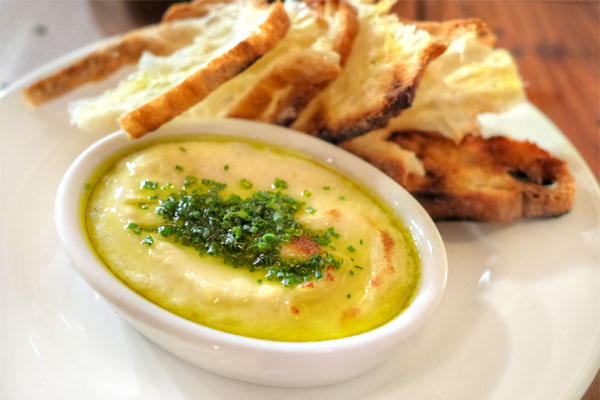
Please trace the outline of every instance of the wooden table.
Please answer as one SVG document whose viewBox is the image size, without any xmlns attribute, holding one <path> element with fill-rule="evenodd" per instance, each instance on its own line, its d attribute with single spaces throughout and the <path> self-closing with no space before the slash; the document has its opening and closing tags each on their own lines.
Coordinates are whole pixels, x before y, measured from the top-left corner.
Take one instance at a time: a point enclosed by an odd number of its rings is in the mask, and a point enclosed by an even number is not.
<svg viewBox="0 0 600 400">
<path fill-rule="evenodd" d="M 498 37 L 497 46 L 509 49 L 515 57 L 527 86 L 528 98 L 557 124 L 583 156 L 597 178 L 600 179 L 600 4 L 596 1 L 443 1 L 409 0 L 399 2 L 395 9 L 404 18 L 438 20 L 455 18 L 478 17 L 487 22 Z M 156 21 L 170 2 L 166 1 L 143 2 L 107 1 L 55 1 L 0 2 L 0 90 L 34 68 L 82 45 Z M 587 400 L 600 400 L 600 372 L 582 399 Z"/>
</svg>

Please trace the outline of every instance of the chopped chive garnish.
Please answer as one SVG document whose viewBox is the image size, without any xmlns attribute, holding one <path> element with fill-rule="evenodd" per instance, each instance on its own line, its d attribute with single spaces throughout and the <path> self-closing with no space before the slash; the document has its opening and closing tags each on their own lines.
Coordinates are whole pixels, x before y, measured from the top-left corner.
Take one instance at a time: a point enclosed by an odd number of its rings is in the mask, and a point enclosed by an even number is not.
<svg viewBox="0 0 600 400">
<path fill-rule="evenodd" d="M 149 205 L 146 203 L 141 202 L 137 204 L 139 205 L 138 206 L 142 209 L 148 209 Z"/>
<path fill-rule="evenodd" d="M 312 207 L 307 207 L 306 209 L 306 213 L 307 212 L 311 214 L 313 214 L 317 211 Z"/>
<path fill-rule="evenodd" d="M 85 191 L 89 192 L 92 188 L 93 187 L 91 183 L 86 183 L 84 189 L 85 187 Z"/>
<path fill-rule="evenodd" d="M 195 177 L 189 176 L 185 178 L 184 183 L 184 189 L 187 189 L 194 185 L 198 183 L 198 179 Z"/>
<path fill-rule="evenodd" d="M 310 197 L 312 194 L 309 190 L 305 190 L 301 193 L 306 197 Z"/>
<path fill-rule="evenodd" d="M 227 163 L 224 167 L 224 169 L 226 172 L 229 168 L 229 166 Z"/>
<path fill-rule="evenodd" d="M 363 246 L 363 241 L 361 238 L 359 242 L 361 246 L 362 244 Z"/>
<path fill-rule="evenodd" d="M 133 223 L 129 223 L 127 227 L 127 229 L 129 229 L 131 230 L 137 235 L 141 234 L 141 230 L 138 226 L 137 224 Z"/>
<path fill-rule="evenodd" d="M 354 265 L 354 268 L 359 269 L 363 270 L 362 269 L 364 268 L 358 265 Z"/>
<path fill-rule="evenodd" d="M 242 178 L 239 183 L 242 188 L 245 189 L 250 189 L 254 186 L 253 185 L 249 180 Z"/>
<path fill-rule="evenodd" d="M 330 187 L 329 186 L 325 186 L 324 185 L 323 190 L 330 190 Z"/>
<path fill-rule="evenodd" d="M 351 298 L 351 294 L 347 294 L 346 298 L 347 297 L 349 300 Z"/>
<path fill-rule="evenodd" d="M 257 279 L 257 283 L 260 284 L 261 284 L 263 280 L 261 279 Z"/>
<path fill-rule="evenodd" d="M 179 166 L 181 165 L 177 165 L 176 164 L 175 169 L 179 171 L 183 171 L 183 167 Z"/>
<path fill-rule="evenodd" d="M 349 273 L 350 275 L 354 275 L 355 274 L 353 270 L 350 270 Z"/>
<path fill-rule="evenodd" d="M 153 190 L 157 189 L 158 185 L 158 182 L 154 182 L 147 180 L 143 180 L 140 185 L 140 189 L 149 189 Z"/>
<path fill-rule="evenodd" d="M 185 148 L 182 146 L 179 147 L 179 148 L 182 152 L 186 152 L 187 151 L 186 148 Z"/>
<path fill-rule="evenodd" d="M 355 261 L 354 258 L 350 257 L 350 260 L 354 262 Z"/>
<path fill-rule="evenodd" d="M 333 227 L 323 231 L 306 229 L 296 219 L 296 215 L 305 207 L 305 203 L 279 191 L 257 191 L 244 198 L 235 194 L 221 196 L 226 184 L 211 180 L 186 177 L 187 186 L 193 185 L 193 190 L 189 191 L 184 189 L 165 198 L 161 198 L 155 212 L 164 219 L 161 225 L 147 228 L 147 232 L 152 232 L 182 245 L 192 247 L 202 256 L 220 257 L 224 263 L 237 267 L 245 267 L 251 271 L 262 270 L 266 279 L 272 281 L 278 281 L 285 286 L 293 286 L 323 277 L 323 270 L 330 267 L 338 269 L 342 266 L 343 260 L 336 258 L 325 250 L 333 239 L 339 237 Z M 322 247 L 322 251 L 305 260 L 284 257 L 281 253 L 281 246 L 304 234 Z M 149 246 L 153 244 L 153 236 L 148 235 L 141 243 Z M 136 225 L 132 230 L 138 234 L 143 231 Z M 252 187 L 249 181 L 243 179 L 240 183 Z"/>
<path fill-rule="evenodd" d="M 340 201 L 341 200 L 345 200 L 345 196 L 339 196 Z"/>
<path fill-rule="evenodd" d="M 273 184 L 270 186 L 274 189 L 281 189 L 283 190 L 288 188 L 288 183 L 284 180 L 279 178 L 275 178 L 275 180 Z"/>
<path fill-rule="evenodd" d="M 350 251 L 352 253 L 356 251 L 356 249 L 351 245 L 347 247 L 348 251 Z"/>
<path fill-rule="evenodd" d="M 174 185 L 172 183 L 168 183 L 162 186 L 161 187 L 162 190 L 170 190 L 174 188 Z"/>
<path fill-rule="evenodd" d="M 156 195 L 151 195 L 148 197 L 148 199 L 153 200 L 159 199 L 158 198 L 158 196 Z"/>
</svg>

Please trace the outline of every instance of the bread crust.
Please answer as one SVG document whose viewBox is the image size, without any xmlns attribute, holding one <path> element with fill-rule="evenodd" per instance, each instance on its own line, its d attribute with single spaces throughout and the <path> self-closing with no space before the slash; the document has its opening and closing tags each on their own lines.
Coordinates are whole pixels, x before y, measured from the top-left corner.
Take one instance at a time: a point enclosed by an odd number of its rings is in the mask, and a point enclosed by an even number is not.
<svg viewBox="0 0 600 400">
<path fill-rule="evenodd" d="M 339 116 L 333 115 L 332 107 L 330 103 L 333 98 L 344 96 L 344 93 L 334 93 L 334 86 L 329 87 L 330 92 L 325 95 L 315 98 L 300 117 L 291 127 L 332 142 L 339 142 L 347 140 L 372 130 L 384 127 L 390 119 L 399 114 L 401 110 L 407 108 L 411 105 L 420 79 L 427 65 L 445 51 L 447 45 L 439 41 L 430 40 L 423 47 L 418 49 L 414 60 L 409 63 L 403 58 L 383 60 L 388 66 L 380 74 L 374 99 L 367 107 L 355 110 L 350 114 Z M 364 37 L 369 37 L 374 27 L 365 25 L 360 28 L 365 30 Z M 379 22 L 367 22 L 367 24 L 375 24 Z"/>
<path fill-rule="evenodd" d="M 316 11 L 319 17 L 331 23 L 333 19 L 338 19 L 339 31 L 334 39 L 333 50 L 340 55 L 340 63 L 327 59 L 321 54 L 315 51 L 308 51 L 296 55 L 274 66 L 271 71 L 256 84 L 248 94 L 235 105 L 227 115 L 229 117 L 250 119 L 287 126 L 291 125 L 306 106 L 330 81 L 337 77 L 351 50 L 353 41 L 358 31 L 358 20 L 356 10 L 344 0 L 327 2 L 304 1 Z"/>
<path fill-rule="evenodd" d="M 107 46 L 92 52 L 81 59 L 49 76 L 34 83 L 23 91 L 23 97 L 28 104 L 35 107 L 54 99 L 86 83 L 95 82 L 105 79 L 125 65 L 136 63 L 145 50 L 159 56 L 167 56 L 179 49 L 192 43 L 199 30 L 188 25 L 169 22 L 152 25 L 132 31 L 118 38 Z"/>
<path fill-rule="evenodd" d="M 231 109 L 227 116 L 235 118 L 244 118 L 285 125 L 286 121 L 295 119 L 298 113 L 319 90 L 323 84 L 328 82 L 337 76 L 340 70 L 339 65 L 324 60 L 319 54 L 305 54 L 301 53 L 276 66 L 252 88 L 252 90 Z M 287 87 L 287 94 L 277 101 L 273 111 L 269 114 L 269 109 L 278 92 L 284 91 Z"/>
<path fill-rule="evenodd" d="M 404 109 L 408 108 L 412 104 L 419 81 L 427 65 L 445 51 L 446 45 L 432 42 L 421 54 L 412 74 L 402 69 L 398 68 L 391 79 L 385 84 L 387 88 L 378 104 L 370 110 L 364 110 L 348 117 L 338 120 L 331 120 L 327 106 L 319 106 L 307 121 L 294 127 L 294 128 L 335 143 L 346 141 L 370 131 L 385 127 L 391 118 L 395 117 Z"/>
<path fill-rule="evenodd" d="M 393 178 L 415 196 L 434 220 L 474 220 L 488 222 L 509 222 L 524 218 L 561 216 L 572 208 L 575 190 L 575 182 L 565 163 L 532 143 L 498 136 L 485 139 L 480 136 L 468 135 L 458 144 L 440 134 L 409 131 L 391 133 L 387 140 L 389 146 L 398 146 L 415 154 L 422 163 L 425 170 L 423 175 L 407 173 L 404 160 L 381 158 L 378 153 L 366 151 L 359 152 L 347 145 L 342 146 L 371 163 Z"/>
<path fill-rule="evenodd" d="M 487 25 L 486 23 L 479 19 L 475 18 L 470 18 L 466 19 L 461 19 L 442 21 L 421 21 L 415 22 L 406 21 L 407 24 L 413 23 L 420 29 L 427 31 L 436 42 L 448 45 L 454 40 L 471 32 L 474 32 L 482 43 L 489 46 L 494 46 L 496 40 L 496 36 Z"/>
<path fill-rule="evenodd" d="M 163 15 L 162 21 L 172 21 L 181 19 L 198 18 L 205 16 L 210 10 L 205 6 L 212 3 L 230 2 L 234 0 L 197 0 L 190 2 L 178 3 L 171 5 Z"/>
<path fill-rule="evenodd" d="M 208 65 L 187 78 L 180 84 L 140 107 L 119 117 L 119 124 L 131 137 L 138 138 L 154 130 L 189 109 L 207 96 L 215 89 L 225 82 L 243 71 L 276 45 L 285 35 L 290 25 L 289 19 L 281 3 L 277 2 L 273 6 L 269 15 L 257 31 L 227 52 L 211 61 Z"/>
</svg>

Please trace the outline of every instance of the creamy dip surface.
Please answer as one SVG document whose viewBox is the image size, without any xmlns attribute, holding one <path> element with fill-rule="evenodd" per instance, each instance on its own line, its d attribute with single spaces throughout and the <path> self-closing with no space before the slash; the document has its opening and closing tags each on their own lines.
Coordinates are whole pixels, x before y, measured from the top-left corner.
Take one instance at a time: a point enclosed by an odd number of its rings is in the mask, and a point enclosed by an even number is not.
<svg viewBox="0 0 600 400">
<path fill-rule="evenodd" d="M 350 180 L 308 159 L 262 145 L 236 140 L 201 139 L 187 142 L 157 143 L 130 154 L 119 160 L 98 179 L 85 206 L 85 223 L 91 244 L 108 269 L 129 287 L 152 302 L 184 318 L 215 329 L 251 337 L 283 341 L 318 341 L 355 335 L 375 328 L 391 320 L 410 304 L 420 282 L 420 261 L 412 236 L 392 213 Z M 339 267 L 326 266 L 319 277 L 312 276 L 300 283 L 284 286 L 280 280 L 267 278 L 265 269 L 228 266 L 219 256 L 200 255 L 198 250 L 175 242 L 172 237 L 164 237 L 152 230 L 164 223 L 163 217 L 155 212 L 162 199 L 182 190 L 186 177 L 207 178 L 228 185 L 222 192 L 223 197 L 233 193 L 245 198 L 258 190 L 282 192 L 306 204 L 296 213 L 296 220 L 306 229 L 320 232 L 332 227 L 339 236 L 320 249 L 342 261 Z M 275 179 L 286 181 L 287 188 L 272 188 Z M 244 179 L 252 183 L 252 189 L 239 184 Z M 292 246 L 286 252 L 295 253 Z M 154 187 L 143 182 L 157 183 Z"/>
</svg>

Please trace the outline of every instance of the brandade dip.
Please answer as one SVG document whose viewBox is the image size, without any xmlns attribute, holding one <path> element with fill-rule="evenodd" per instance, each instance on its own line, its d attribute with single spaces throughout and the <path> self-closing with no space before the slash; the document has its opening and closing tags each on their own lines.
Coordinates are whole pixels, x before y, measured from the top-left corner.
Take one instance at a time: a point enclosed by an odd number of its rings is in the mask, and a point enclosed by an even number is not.
<svg viewBox="0 0 600 400">
<path fill-rule="evenodd" d="M 376 328 L 397 316 L 410 304 L 420 282 L 420 260 L 412 236 L 392 212 L 350 180 L 306 158 L 263 145 L 235 139 L 201 139 L 183 142 L 155 143 L 129 154 L 115 162 L 93 185 L 85 206 L 85 225 L 93 248 L 109 270 L 129 287 L 152 302 L 184 318 L 215 329 L 251 337 L 282 341 L 317 341 L 351 336 Z"/>
</svg>

